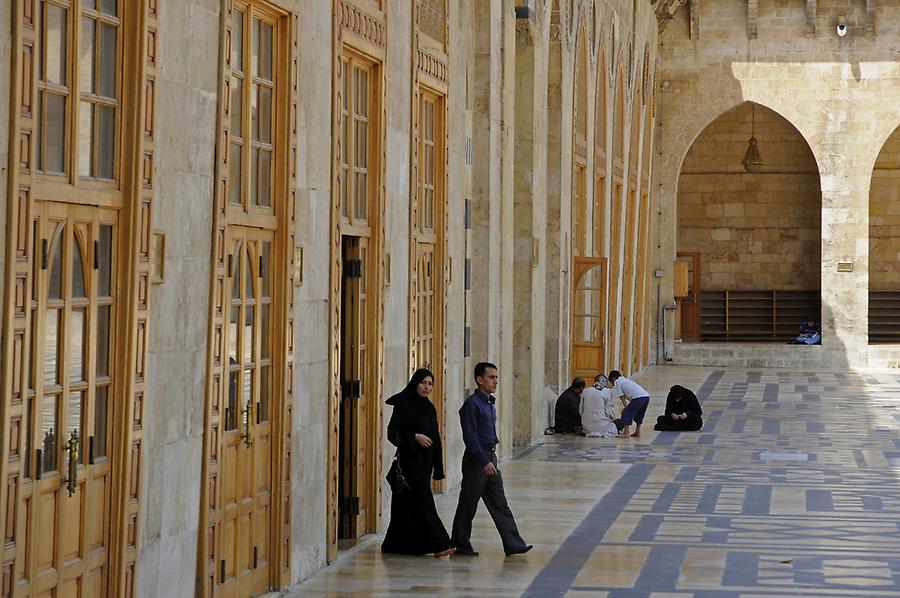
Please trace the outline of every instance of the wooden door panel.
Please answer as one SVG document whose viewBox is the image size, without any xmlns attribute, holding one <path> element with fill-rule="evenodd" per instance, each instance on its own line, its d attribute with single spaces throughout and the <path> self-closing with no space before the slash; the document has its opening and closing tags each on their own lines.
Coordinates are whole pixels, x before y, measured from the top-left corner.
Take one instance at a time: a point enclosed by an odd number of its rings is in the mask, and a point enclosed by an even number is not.
<svg viewBox="0 0 900 598">
<path fill-rule="evenodd" d="M 36 571 L 39 576 L 54 569 L 57 544 L 57 503 L 55 490 L 39 494 L 37 505 L 36 522 L 36 538 L 35 542 L 36 552 Z"/>
<path fill-rule="evenodd" d="M 107 483 L 108 479 L 107 475 L 94 476 L 91 491 L 93 495 L 93 500 L 87 502 L 86 521 L 85 546 L 88 553 L 105 548 L 106 543 L 107 517 L 108 510 L 103 506 L 107 504 L 109 488 Z"/>
<path fill-rule="evenodd" d="M 80 484 L 74 496 L 67 496 L 68 492 L 64 490 L 60 493 L 64 495 L 62 499 L 61 521 L 65 523 L 62 530 L 62 538 L 61 555 L 62 563 L 69 563 L 77 559 L 83 558 L 82 545 L 85 499 L 84 484 Z"/>
</svg>

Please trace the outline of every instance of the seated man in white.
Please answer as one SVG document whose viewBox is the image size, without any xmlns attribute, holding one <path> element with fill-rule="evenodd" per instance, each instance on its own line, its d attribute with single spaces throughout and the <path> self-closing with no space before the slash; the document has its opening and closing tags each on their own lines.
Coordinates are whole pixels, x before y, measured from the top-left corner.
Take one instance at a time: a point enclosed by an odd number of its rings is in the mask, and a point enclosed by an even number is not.
<svg viewBox="0 0 900 598">
<path fill-rule="evenodd" d="M 594 385 L 585 389 L 582 394 L 581 409 L 582 432 L 589 437 L 612 437 L 617 435 L 618 431 L 614 421 L 618 416 L 609 382 L 605 375 L 599 374 L 594 378 Z"/>
</svg>

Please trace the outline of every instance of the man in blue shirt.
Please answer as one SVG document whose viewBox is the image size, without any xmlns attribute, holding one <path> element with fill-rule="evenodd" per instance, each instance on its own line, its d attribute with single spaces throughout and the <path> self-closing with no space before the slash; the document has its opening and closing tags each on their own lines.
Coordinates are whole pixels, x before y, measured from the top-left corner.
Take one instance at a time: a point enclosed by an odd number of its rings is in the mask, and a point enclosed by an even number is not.
<svg viewBox="0 0 900 598">
<path fill-rule="evenodd" d="M 496 433 L 496 413 L 492 393 L 496 390 L 499 380 L 498 368 L 491 363 L 481 362 L 475 366 L 474 375 L 478 390 L 464 402 L 459 411 L 463 439 L 466 447 L 462 463 L 462 481 L 458 505 L 453 523 L 451 542 L 457 549 L 456 556 L 478 556 L 470 541 L 473 520 L 477 510 L 479 499 L 483 500 L 500 534 L 506 556 L 528 552 L 533 545 L 526 545 L 519 533 L 512 513 L 507 503 L 501 474 L 498 468 L 495 448 L 498 441 Z"/>
</svg>

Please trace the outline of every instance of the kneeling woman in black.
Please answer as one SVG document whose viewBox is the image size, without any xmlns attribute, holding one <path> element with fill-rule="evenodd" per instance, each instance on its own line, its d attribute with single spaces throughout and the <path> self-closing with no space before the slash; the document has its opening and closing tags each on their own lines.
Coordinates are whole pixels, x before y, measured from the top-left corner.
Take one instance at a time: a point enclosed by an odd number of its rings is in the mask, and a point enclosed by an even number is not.
<svg viewBox="0 0 900 598">
<path fill-rule="evenodd" d="M 696 396 L 693 391 L 679 385 L 675 385 L 670 388 L 667 398 L 664 416 L 659 416 L 654 429 L 658 431 L 697 431 L 701 429 L 703 424 L 702 417 L 702 409 Z"/>
<path fill-rule="evenodd" d="M 393 412 L 388 427 L 388 440 L 397 447 L 398 457 L 403 475 L 409 487 L 392 495 L 390 523 L 382 546 L 382 552 L 418 555 L 432 553 L 437 557 L 452 555 L 455 550 L 451 545 L 449 536 L 436 510 L 431 488 L 431 479 L 440 480 L 444 478 L 442 448 L 435 408 L 428 398 L 434 386 L 434 376 L 429 370 L 419 369 L 413 375 L 406 387 L 399 393 L 388 399 L 386 403 L 393 406 Z"/>
</svg>

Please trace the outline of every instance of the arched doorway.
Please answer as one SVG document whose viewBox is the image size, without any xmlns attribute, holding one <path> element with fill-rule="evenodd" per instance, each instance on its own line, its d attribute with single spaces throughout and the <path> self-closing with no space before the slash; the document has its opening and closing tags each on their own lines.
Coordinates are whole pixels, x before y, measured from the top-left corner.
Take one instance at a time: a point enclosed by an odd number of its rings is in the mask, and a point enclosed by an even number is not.
<svg viewBox="0 0 900 598">
<path fill-rule="evenodd" d="M 896 212 L 900 203 L 900 128 L 897 128 L 882 147 L 874 166 L 871 179 L 869 202 L 869 300 L 868 331 L 870 344 L 900 343 L 900 261 L 896 258 L 900 252 L 900 215 Z"/>
<path fill-rule="evenodd" d="M 693 143 L 683 163 L 678 182 L 677 246 L 679 254 L 690 254 L 699 274 L 690 290 L 696 300 L 693 306 L 679 302 L 681 331 L 689 330 L 694 322 L 696 335 L 682 340 L 783 342 L 794 337 L 803 319 L 820 320 L 821 208 L 820 179 L 817 164 L 808 144 L 796 128 L 778 113 L 752 102 L 745 102 L 714 119 Z M 745 165 L 751 136 L 755 139 L 763 163 Z"/>
</svg>

